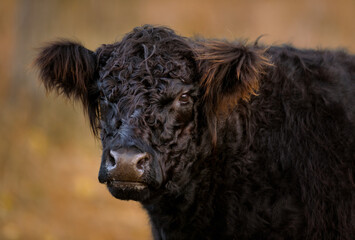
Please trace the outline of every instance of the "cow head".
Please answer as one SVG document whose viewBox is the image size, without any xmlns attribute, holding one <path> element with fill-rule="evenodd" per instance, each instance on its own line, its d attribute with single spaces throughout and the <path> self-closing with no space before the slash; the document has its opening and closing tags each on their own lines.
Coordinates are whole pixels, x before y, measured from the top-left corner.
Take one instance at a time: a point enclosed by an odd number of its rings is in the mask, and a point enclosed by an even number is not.
<svg viewBox="0 0 355 240">
<path fill-rule="evenodd" d="M 76 43 L 67 41 L 55 42 L 43 48 L 35 62 L 40 70 L 40 76 L 47 90 L 54 89 L 68 97 L 82 101 L 88 115 L 94 134 L 100 133 L 103 149 L 102 160 L 99 175 L 99 182 L 106 183 L 113 196 L 120 199 L 131 199 L 145 202 L 165 194 L 170 194 L 189 183 L 189 172 L 201 153 L 200 142 L 210 141 L 209 149 L 203 149 L 204 153 L 212 151 L 217 139 L 217 123 L 219 118 L 227 113 L 242 99 L 247 99 L 258 89 L 258 78 L 267 62 L 262 50 L 239 43 L 193 40 L 176 35 L 172 30 L 162 27 L 143 26 L 135 29 L 119 42 L 102 46 L 93 52 Z"/>
</svg>

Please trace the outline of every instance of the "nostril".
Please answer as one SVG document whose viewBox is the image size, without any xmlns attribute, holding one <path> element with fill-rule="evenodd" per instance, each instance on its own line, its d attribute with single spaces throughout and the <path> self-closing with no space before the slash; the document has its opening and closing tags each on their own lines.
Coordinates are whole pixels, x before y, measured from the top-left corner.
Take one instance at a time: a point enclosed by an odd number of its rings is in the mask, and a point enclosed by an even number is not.
<svg viewBox="0 0 355 240">
<path fill-rule="evenodd" d="M 116 157 L 118 157 L 116 153 L 114 151 L 110 151 L 110 153 L 108 157 L 108 164 L 110 167 L 114 167 L 116 165 L 117 161 L 116 162 Z"/>
<path fill-rule="evenodd" d="M 140 159 L 139 160 L 136 165 L 137 169 L 140 170 L 144 170 L 145 167 L 149 160 L 149 158 L 150 157 L 146 156 Z"/>
</svg>

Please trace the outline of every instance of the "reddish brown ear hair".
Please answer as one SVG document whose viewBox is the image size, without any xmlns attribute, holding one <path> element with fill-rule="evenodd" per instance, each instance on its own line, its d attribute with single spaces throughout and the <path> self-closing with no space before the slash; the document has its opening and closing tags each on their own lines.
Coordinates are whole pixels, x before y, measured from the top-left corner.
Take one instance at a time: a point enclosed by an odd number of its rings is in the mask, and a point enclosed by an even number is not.
<svg viewBox="0 0 355 240">
<path fill-rule="evenodd" d="M 38 56 L 35 60 L 35 66 L 40 70 L 40 77 L 45 87 L 48 91 L 55 90 L 69 98 L 78 98 L 85 104 L 87 100 L 88 88 L 92 83 L 96 67 L 96 59 L 95 54 L 78 43 L 65 40 L 54 42 L 42 48 Z"/>
<path fill-rule="evenodd" d="M 240 100 L 249 100 L 251 96 L 256 94 L 259 87 L 259 79 L 264 70 L 267 65 L 271 65 L 268 59 L 265 55 L 265 51 L 255 46 L 249 46 L 239 43 L 232 43 L 221 41 L 211 41 L 209 42 L 203 42 L 197 50 L 197 59 L 199 63 L 199 69 L 201 73 L 200 85 L 203 93 L 204 109 L 207 119 L 208 126 L 212 136 L 212 140 L 215 144 L 217 140 L 216 131 L 218 115 L 227 114 L 230 109 L 236 106 Z"/>
<path fill-rule="evenodd" d="M 47 91 L 56 90 L 59 94 L 63 94 L 68 98 L 79 100 L 83 103 L 86 113 L 87 111 L 95 134 L 96 131 L 94 126 L 97 112 L 97 99 L 92 96 L 95 75 L 97 66 L 95 53 L 87 49 L 78 43 L 65 40 L 60 40 L 62 41 L 53 42 L 42 48 L 37 58 L 35 59 L 34 64 L 39 70 L 41 79 Z"/>
</svg>

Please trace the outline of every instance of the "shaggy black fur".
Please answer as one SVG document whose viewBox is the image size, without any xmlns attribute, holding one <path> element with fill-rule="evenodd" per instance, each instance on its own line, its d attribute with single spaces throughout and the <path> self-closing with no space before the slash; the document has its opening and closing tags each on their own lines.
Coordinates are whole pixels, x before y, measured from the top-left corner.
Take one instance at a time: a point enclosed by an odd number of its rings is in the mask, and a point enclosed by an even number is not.
<svg viewBox="0 0 355 240">
<path fill-rule="evenodd" d="M 354 140 L 355 106 L 355 57 L 343 51 L 313 50 L 299 50 L 287 45 L 268 47 L 237 42 L 183 38 L 167 28 L 146 25 L 135 29 L 119 42 L 102 46 L 93 53 L 79 44 L 66 41 L 53 43 L 43 49 L 36 61 L 46 88 L 53 89 L 82 101 L 90 119 L 94 132 L 100 131 L 103 147 L 102 165 L 100 171 L 100 181 L 108 183 L 111 193 L 119 199 L 132 199 L 140 201 L 150 215 L 154 239 L 354 239 L 355 233 L 355 144 Z M 111 149 L 133 148 L 154 157 L 143 177 L 144 190 L 131 192 L 120 187 L 109 185 L 110 177 L 105 166 Z"/>
</svg>

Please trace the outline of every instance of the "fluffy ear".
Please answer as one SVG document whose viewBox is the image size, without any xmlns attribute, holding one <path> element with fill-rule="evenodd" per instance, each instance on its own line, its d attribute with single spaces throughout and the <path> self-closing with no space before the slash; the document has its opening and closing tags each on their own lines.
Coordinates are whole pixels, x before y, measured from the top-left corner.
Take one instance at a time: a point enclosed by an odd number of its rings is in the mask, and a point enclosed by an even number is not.
<svg viewBox="0 0 355 240">
<path fill-rule="evenodd" d="M 205 113 L 208 120 L 208 126 L 215 144 L 217 139 L 216 135 L 217 119 L 218 115 L 225 114 L 241 100 L 248 100 L 251 96 L 256 94 L 259 87 L 259 79 L 264 70 L 267 65 L 271 65 L 263 50 L 255 46 L 248 46 L 244 44 L 232 43 L 220 41 L 212 41 L 208 42 L 203 42 L 201 46 L 197 50 L 197 57 L 199 64 L 199 69 L 201 77 L 200 84 L 203 94 Z"/>
<path fill-rule="evenodd" d="M 95 53 L 87 49 L 78 43 L 65 40 L 60 40 L 62 41 L 53 42 L 42 48 L 37 58 L 35 59 L 34 64 L 39 70 L 41 79 L 47 91 L 56 90 L 59 94 L 63 94 L 68 98 L 79 100 L 83 103 L 84 109 L 89 115 L 91 125 L 95 134 L 96 132 L 95 124 L 97 112 L 97 97 L 93 96 L 97 94 L 94 89 L 94 81 L 97 66 Z"/>
<path fill-rule="evenodd" d="M 56 90 L 58 93 L 63 94 L 67 97 L 81 100 L 86 107 L 88 100 L 88 92 L 93 82 L 96 70 L 96 58 L 95 54 L 78 43 L 65 40 L 54 42 L 42 48 L 34 63 L 40 72 L 40 77 L 47 91 Z"/>
</svg>

